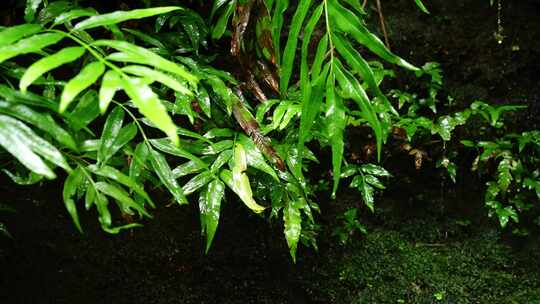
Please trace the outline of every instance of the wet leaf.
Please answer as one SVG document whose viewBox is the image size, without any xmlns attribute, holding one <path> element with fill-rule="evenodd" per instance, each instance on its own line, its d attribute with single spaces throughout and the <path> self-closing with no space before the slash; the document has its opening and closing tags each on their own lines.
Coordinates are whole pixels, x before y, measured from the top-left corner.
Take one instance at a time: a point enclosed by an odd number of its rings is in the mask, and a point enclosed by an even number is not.
<svg viewBox="0 0 540 304">
<path fill-rule="evenodd" d="M 185 195 L 188 195 L 198 190 L 207 184 L 215 178 L 213 173 L 210 171 L 205 171 L 195 176 L 186 183 L 182 188 Z"/>
<path fill-rule="evenodd" d="M 330 139 L 332 150 L 333 183 L 332 194 L 334 198 L 338 187 L 341 174 L 341 165 L 343 160 L 344 142 L 343 134 L 346 124 L 347 118 L 345 112 L 345 107 L 341 98 L 335 93 L 334 89 L 335 85 L 333 77 L 329 77 L 327 83 L 326 92 L 327 106 L 328 108 L 326 113 L 327 123 L 327 132 Z"/>
<path fill-rule="evenodd" d="M 382 177 L 391 177 L 391 175 L 387 170 L 380 166 L 373 164 L 365 164 L 360 167 L 360 168 L 363 173 Z"/>
<path fill-rule="evenodd" d="M 152 122 L 156 127 L 165 132 L 173 144 L 177 146 L 179 144 L 179 140 L 176 127 L 164 106 L 156 95 L 149 86 L 139 79 L 133 78 L 126 79 L 122 79 L 122 85 L 125 91 L 142 114 Z"/>
<path fill-rule="evenodd" d="M 287 91 L 290 78 L 291 77 L 298 39 L 304 20 L 306 17 L 309 9 L 311 5 L 311 0 L 305 0 L 299 2 L 297 9 L 292 19 L 287 41 L 283 54 L 283 58 L 280 67 L 281 67 L 280 80 L 280 92 L 283 97 Z"/>
<path fill-rule="evenodd" d="M 114 143 L 117 139 L 120 131 L 122 127 L 125 114 L 123 109 L 119 106 L 116 106 L 111 112 L 108 116 L 105 122 L 102 133 L 100 139 L 100 144 L 97 156 L 98 164 L 104 165 L 113 155 L 113 147 Z"/>
<path fill-rule="evenodd" d="M 155 173 L 157 174 L 160 180 L 165 186 L 173 196 L 178 204 L 189 204 L 184 194 L 182 189 L 177 182 L 170 167 L 167 162 L 164 156 L 160 153 L 152 149 L 149 149 L 149 158 Z"/>
<path fill-rule="evenodd" d="M 140 64 L 144 64 L 152 66 L 160 70 L 169 72 L 177 75 L 189 82 L 191 86 L 195 87 L 197 83 L 198 78 L 189 72 L 181 65 L 164 58 L 153 52 L 147 49 L 125 41 L 111 40 L 96 40 L 93 44 L 97 46 L 111 47 L 123 53 L 128 57 L 121 58 L 121 62 L 127 59 L 130 59 L 126 61 Z"/>
<path fill-rule="evenodd" d="M 35 134 L 32 130 L 21 122 L 8 116 L 0 115 L 0 146 L 4 147 L 11 155 L 17 159 L 26 167 L 30 170 L 38 174 L 43 175 L 51 179 L 56 177 L 49 167 L 46 165 L 38 154 L 57 165 L 69 170 L 69 167 L 61 154 L 56 148 L 40 137 Z"/>
<path fill-rule="evenodd" d="M 89 166 L 88 169 L 93 173 L 97 175 L 111 179 L 127 187 L 131 190 L 138 194 L 142 197 L 148 202 L 150 206 L 155 207 L 155 205 L 149 196 L 141 185 L 131 178 L 113 167 L 109 166 L 98 167 L 96 166 Z"/>
<path fill-rule="evenodd" d="M 262 153 L 253 142 L 250 138 L 244 135 L 240 135 L 237 139 L 237 142 L 244 148 L 247 165 L 255 168 L 272 176 L 275 180 L 279 180 L 279 179 L 274 169 L 266 162 Z"/>
<path fill-rule="evenodd" d="M 99 92 L 99 107 L 101 114 L 105 113 L 114 96 L 116 92 L 122 88 L 122 80 L 120 76 L 117 71 L 113 70 L 108 70 L 104 75 L 102 79 L 101 86 Z"/>
<path fill-rule="evenodd" d="M 381 40 L 369 31 L 357 15 L 341 5 L 337 0 L 328 0 L 328 13 L 331 19 L 332 24 L 334 24 L 342 31 L 351 35 L 355 40 L 369 49 L 383 59 L 391 63 L 396 64 L 413 71 L 419 71 L 419 68 L 416 67 L 389 51 Z"/>
<path fill-rule="evenodd" d="M 77 229 L 82 233 L 82 229 L 80 224 L 76 206 L 75 207 L 75 202 L 73 198 L 76 194 L 78 186 L 85 180 L 83 171 L 79 168 L 77 168 L 70 173 L 64 182 L 63 193 L 63 198 L 65 206 L 73 221 Z"/>
<path fill-rule="evenodd" d="M 132 157 L 129 168 L 129 177 L 133 179 L 134 181 L 138 182 L 141 174 L 146 165 L 147 160 L 149 155 L 149 151 L 146 145 L 146 143 L 142 142 L 137 145 L 133 154 Z"/>
<path fill-rule="evenodd" d="M 214 237 L 219 222 L 221 202 L 224 196 L 225 190 L 225 184 L 218 179 L 215 179 L 209 183 L 207 189 L 201 192 L 199 200 L 199 207 L 201 215 L 201 223 L 203 227 L 203 230 L 206 235 L 206 253 L 208 253 Z"/>
<path fill-rule="evenodd" d="M 153 80 L 161 83 L 174 90 L 183 94 L 190 95 L 194 95 L 188 88 L 172 77 L 168 75 L 157 70 L 154 70 L 144 66 L 134 65 L 130 65 L 122 68 L 123 71 L 131 74 Z"/>
<path fill-rule="evenodd" d="M 89 64 L 82 68 L 81 72 L 73 78 L 68 81 L 62 92 L 59 109 L 60 112 L 64 112 L 70 104 L 79 93 L 87 88 L 96 82 L 98 78 L 102 75 L 105 70 L 104 64 L 98 61 L 96 61 Z"/>
<path fill-rule="evenodd" d="M 0 32 L 0 47 L 11 44 L 22 38 L 35 34 L 42 30 L 42 27 L 37 24 L 22 24 L 6 28 Z"/>
<path fill-rule="evenodd" d="M 236 193 L 244 204 L 250 209 L 256 213 L 260 213 L 264 211 L 264 207 L 257 204 L 253 197 L 251 188 L 248 176 L 244 173 L 239 173 L 238 171 L 234 173 L 226 169 L 223 169 L 220 174 L 221 180 L 232 190 Z"/>
<path fill-rule="evenodd" d="M 4 62 L 4 61 L 16 56 L 40 51 L 43 48 L 56 43 L 63 39 L 65 35 L 58 33 L 46 33 L 42 34 L 38 34 L 18 41 L 14 44 L 6 45 L 0 47 L 0 63 Z"/>
<path fill-rule="evenodd" d="M 7 102 L 0 101 L 0 113 L 6 114 L 17 118 L 25 122 L 33 125 L 43 131 L 47 132 L 56 140 L 73 150 L 77 150 L 76 143 L 70 134 L 65 130 L 48 114 L 42 114 L 22 104 L 14 104 Z"/>
<path fill-rule="evenodd" d="M 181 10 L 182 8 L 174 6 L 169 7 L 159 7 L 143 9 L 137 9 L 129 11 L 116 11 L 111 13 L 94 16 L 86 19 L 76 24 L 74 28 L 76 30 L 83 30 L 103 26 L 120 23 L 128 20 L 145 18 L 156 15 L 163 14 L 173 11 L 177 10 Z"/>
<path fill-rule="evenodd" d="M 99 115 L 98 97 L 96 91 L 92 90 L 89 90 L 85 93 L 84 93 L 75 107 L 72 112 L 71 112 L 66 115 L 68 119 L 70 125 L 73 130 L 78 131 L 84 128 L 98 117 Z"/>
<path fill-rule="evenodd" d="M 26 4 L 24 12 L 24 20 L 29 23 L 33 21 L 34 21 L 37 10 L 43 1 L 44 0 L 26 0 Z"/>
<path fill-rule="evenodd" d="M 296 262 L 296 254 L 298 241 L 299 241 L 302 229 L 301 222 L 302 222 L 300 210 L 296 207 L 292 201 L 289 201 L 283 210 L 284 232 L 291 256 L 294 262 Z"/>
<path fill-rule="evenodd" d="M 114 199 L 118 202 L 121 209 L 124 213 L 130 214 L 130 209 L 137 211 L 141 215 L 151 218 L 152 217 L 144 208 L 132 199 L 128 193 L 120 187 L 118 187 L 111 182 L 108 183 L 104 182 L 96 182 L 95 185 L 96 190 Z"/>
<path fill-rule="evenodd" d="M 227 5 L 224 12 L 221 15 L 213 28 L 212 33 L 212 38 L 215 39 L 220 39 L 223 35 L 224 34 L 229 20 L 231 15 L 232 15 L 236 6 L 236 0 L 231 0 Z M 213 12 L 215 12 L 214 7 L 212 11 Z M 218 1 L 223 3 L 225 1 Z"/>
<path fill-rule="evenodd" d="M 22 92 L 26 92 L 28 86 L 45 73 L 62 65 L 73 61 L 77 59 L 83 55 L 86 50 L 82 47 L 66 47 L 54 54 L 45 57 L 37 61 L 30 66 L 25 72 L 20 80 L 19 87 Z"/>
<path fill-rule="evenodd" d="M 95 9 L 91 8 L 85 8 L 83 9 L 74 9 L 63 13 L 57 16 L 54 20 L 53 25 L 58 25 L 64 23 L 69 22 L 76 18 L 94 16 L 98 14 L 98 13 Z"/>
<path fill-rule="evenodd" d="M 423 3 L 422 0 L 415 0 L 416 5 L 421 9 L 424 13 L 429 14 L 429 12 Z"/>
</svg>

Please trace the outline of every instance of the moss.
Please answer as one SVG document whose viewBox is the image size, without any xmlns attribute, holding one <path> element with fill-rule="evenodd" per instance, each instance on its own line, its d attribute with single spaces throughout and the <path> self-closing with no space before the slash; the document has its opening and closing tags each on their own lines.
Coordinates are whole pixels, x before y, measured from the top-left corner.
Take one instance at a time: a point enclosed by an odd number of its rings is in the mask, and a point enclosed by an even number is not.
<svg viewBox="0 0 540 304">
<path fill-rule="evenodd" d="M 334 257 L 321 264 L 320 275 L 319 285 L 307 287 L 315 299 L 324 299 L 329 302 L 340 303 L 540 303 L 540 278 L 537 272 L 529 272 L 527 263 L 517 259 L 512 249 L 501 242 L 498 234 L 490 231 L 485 231 L 472 236 L 460 235 L 464 238 L 447 242 L 429 243 L 415 243 L 408 238 L 410 227 L 404 232 L 382 230 L 372 231 L 363 241 L 358 241 L 345 250 L 338 258 Z M 430 236 L 433 232 L 424 226 L 416 228 L 425 230 L 426 235 Z M 337 251 L 329 254 L 340 254 Z"/>
</svg>

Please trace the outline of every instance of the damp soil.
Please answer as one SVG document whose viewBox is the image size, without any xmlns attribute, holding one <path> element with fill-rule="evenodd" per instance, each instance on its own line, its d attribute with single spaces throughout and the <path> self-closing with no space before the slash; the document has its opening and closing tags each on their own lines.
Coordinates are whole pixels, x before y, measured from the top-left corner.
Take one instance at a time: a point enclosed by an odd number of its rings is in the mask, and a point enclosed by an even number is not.
<svg viewBox="0 0 540 304">
<path fill-rule="evenodd" d="M 354 235 L 352 244 L 341 246 L 332 235 L 331 227 L 337 223 L 336 216 L 348 208 L 359 205 L 360 197 L 346 191 L 333 202 L 323 195 L 318 199 L 324 214 L 317 219 L 321 226 L 318 251 L 300 246 L 297 264 L 291 262 L 279 222 L 272 223 L 248 211 L 232 197 L 224 204 L 220 223 L 211 252 L 204 254 L 196 206 L 169 206 L 168 197 L 154 190 L 159 207 L 152 212 L 154 219 L 144 222 L 145 227 L 113 236 L 100 231 L 95 212 L 81 212 L 84 235 L 77 233 L 61 201 L 61 184 L 54 182 L 32 187 L 16 187 L 3 178 L 0 182 L 1 201 L 16 208 L 17 213 L 0 213 L 0 220 L 8 226 L 14 239 L 0 238 L 0 303 L 540 303 L 540 240 L 535 232 L 529 237 L 517 238 L 501 233 L 481 208 L 481 197 L 474 180 L 462 182 L 450 189 L 443 186 L 428 173 L 414 173 L 410 184 L 394 186 L 379 199 L 376 214 L 361 214 L 370 232 L 367 236 Z M 393 50 L 417 65 L 430 61 L 441 62 L 445 77 L 445 91 L 463 105 L 479 99 L 495 102 L 525 103 L 530 107 L 519 120 L 525 127 L 538 128 L 540 109 L 540 1 L 503 1 L 502 22 L 505 38 L 500 45 L 493 35 L 497 28 L 497 10 L 486 0 L 429 1 L 430 15 L 420 14 L 412 1 L 383 1 L 383 6 Z"/>
</svg>

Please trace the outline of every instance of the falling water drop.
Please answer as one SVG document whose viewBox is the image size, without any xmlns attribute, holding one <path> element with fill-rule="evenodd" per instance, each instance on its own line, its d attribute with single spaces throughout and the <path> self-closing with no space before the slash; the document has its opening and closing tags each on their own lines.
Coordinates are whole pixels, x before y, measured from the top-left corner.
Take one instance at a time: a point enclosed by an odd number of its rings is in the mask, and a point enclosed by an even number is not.
<svg viewBox="0 0 540 304">
<path fill-rule="evenodd" d="M 495 39 L 497 40 L 498 44 L 502 44 L 502 43 L 504 39 L 504 30 L 502 24 L 502 1 L 504 0 L 497 0 L 497 28 L 495 33 L 494 34 Z"/>
</svg>

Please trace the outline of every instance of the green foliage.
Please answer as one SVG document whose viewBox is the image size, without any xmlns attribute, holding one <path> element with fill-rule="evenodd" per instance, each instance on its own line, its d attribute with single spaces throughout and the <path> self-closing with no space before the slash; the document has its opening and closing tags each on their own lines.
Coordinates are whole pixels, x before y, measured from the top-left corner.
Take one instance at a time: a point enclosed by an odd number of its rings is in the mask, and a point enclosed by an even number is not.
<svg viewBox="0 0 540 304">
<path fill-rule="evenodd" d="M 333 235 L 338 238 L 340 243 L 344 245 L 350 242 L 352 237 L 355 232 L 359 232 L 363 234 L 367 234 L 367 230 L 360 222 L 358 218 L 358 209 L 350 209 L 345 212 L 338 218 L 342 220 L 342 225 L 335 228 L 333 232 Z"/>
<path fill-rule="evenodd" d="M 487 175 L 489 179 L 486 183 L 485 204 L 489 211 L 489 216 L 496 216 L 504 229 L 510 221 L 518 223 L 521 214 L 529 210 L 535 210 L 535 206 L 540 200 L 540 182 L 539 177 L 540 173 L 538 169 L 540 165 L 540 138 L 539 131 L 532 131 L 519 134 L 508 134 L 495 141 L 480 141 L 476 142 L 463 140 L 462 144 L 468 147 L 476 148 L 479 152 L 473 164 L 472 170 L 477 170 Z M 490 167 L 496 169 L 490 173 Z"/>
<path fill-rule="evenodd" d="M 8 154 L 2 169 L 16 184 L 32 184 L 57 177 L 59 167 L 65 172 L 63 200 L 76 228 L 82 232 L 84 223 L 79 218 L 79 210 L 95 207 L 102 230 L 112 233 L 136 227 L 151 216 L 150 208 L 158 207 L 147 187 L 168 191 L 176 204 L 186 205 L 197 196 L 202 231 L 208 252 L 218 228 L 221 208 L 227 197 L 226 188 L 253 213 L 281 219 L 291 257 L 295 260 L 299 242 L 315 247 L 318 228 L 314 214 L 319 208 L 315 191 L 332 182 L 331 195 L 335 197 L 343 178 L 351 178 L 350 187 L 357 189 L 366 207 L 373 212 L 375 208 L 375 192 L 385 189 L 382 179 L 391 175 L 382 166 L 371 163 L 369 154 L 363 162 L 347 158 L 352 152 L 346 140 L 349 131 L 364 128 L 379 162 L 383 159 L 382 146 L 400 130 L 404 131 L 401 141 L 409 147 L 406 151 L 415 157 L 415 165 L 418 170 L 429 153 L 419 145 L 436 137 L 451 145 L 456 130 L 474 116 L 480 116 L 496 129 L 502 130 L 501 113 L 522 108 L 508 105 L 496 107 L 477 101 L 470 108 L 437 116 L 443 75 L 438 64 L 428 63 L 419 68 L 393 53 L 366 27 L 364 10 L 357 1 L 335 0 L 290 2 L 285 0 L 265 1 L 215 0 L 207 20 L 191 9 L 175 6 L 141 8 L 101 14 L 94 8 L 80 6 L 78 1 L 42 1 L 28 0 L 24 17 L 27 23 L 3 28 L 0 32 L 0 125 L 0 145 Z M 498 161 L 498 176 L 490 191 L 489 205 L 502 218 L 517 221 L 517 210 L 525 205 L 521 203 L 501 203 L 516 186 L 539 192 L 538 170 L 518 171 L 525 162 L 509 152 L 512 148 L 500 146 L 493 158 Z M 423 97 L 396 89 L 384 92 L 380 84 L 399 67 L 427 80 Z M 223 63 L 215 60 L 219 51 L 210 47 L 231 36 L 231 59 L 237 60 L 240 71 L 236 77 L 215 67 Z M 458 168 L 450 159 L 457 155 L 443 152 L 438 163 L 455 182 Z M 355 210 L 344 214 L 345 236 L 362 229 Z M 539 142 L 536 132 L 507 139 L 517 141 L 520 151 Z M 328 182 L 309 172 L 315 163 L 332 168 Z M 420 0 L 414 0 L 423 12 L 429 12 Z M 525 168 L 533 168 L 536 160 L 527 160 Z M 371 54 L 360 53 L 362 47 Z"/>
</svg>

